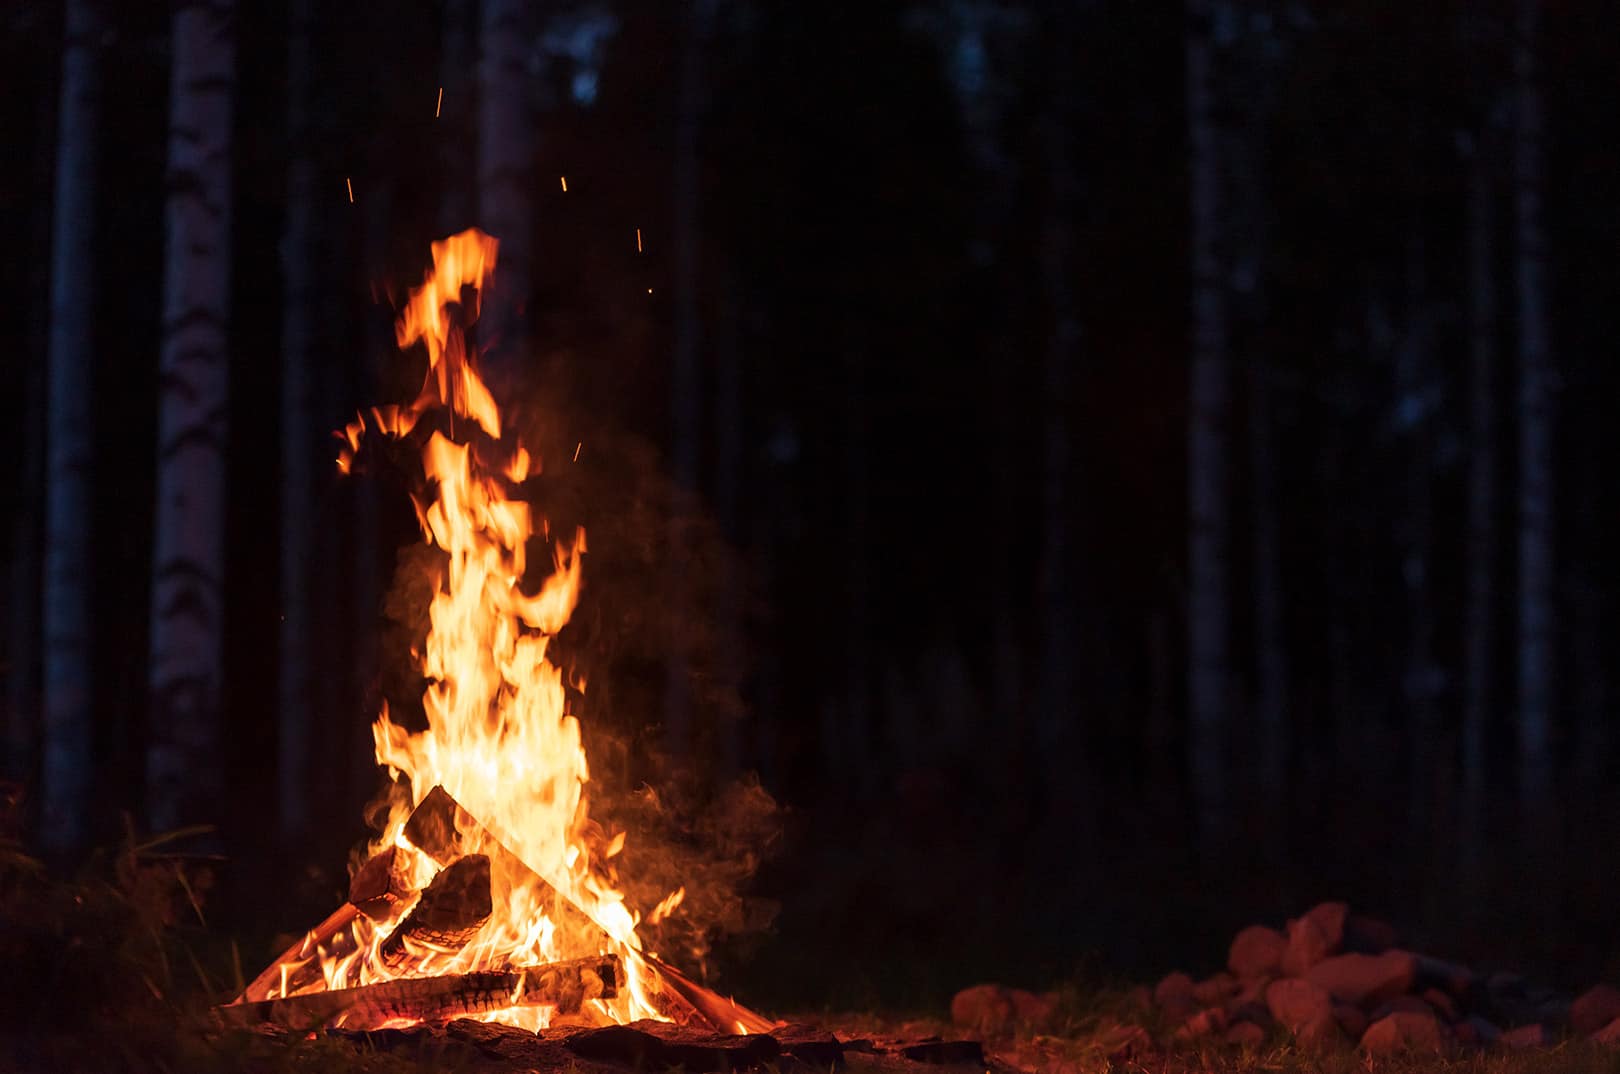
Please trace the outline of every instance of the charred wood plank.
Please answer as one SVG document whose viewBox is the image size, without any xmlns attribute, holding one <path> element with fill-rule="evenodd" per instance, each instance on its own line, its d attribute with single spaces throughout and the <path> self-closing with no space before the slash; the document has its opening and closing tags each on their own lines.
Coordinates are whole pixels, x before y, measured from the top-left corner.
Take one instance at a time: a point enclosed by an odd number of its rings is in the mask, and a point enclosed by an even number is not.
<svg viewBox="0 0 1620 1074">
<path fill-rule="evenodd" d="M 276 1024 L 299 1030 L 326 1027 L 369 1029 L 401 1021 L 437 1022 L 514 1007 L 551 1007 L 559 1014 L 577 1013 L 588 1000 L 616 996 L 622 980 L 622 966 L 617 956 L 601 955 L 590 958 L 517 969 L 507 972 L 483 972 L 422 978 L 406 978 L 352 988 L 331 990 L 255 1002 L 236 1003 L 215 1008 L 220 1019 L 229 1026 Z"/>
<path fill-rule="evenodd" d="M 492 910 L 489 858 L 483 854 L 472 854 L 461 857 L 443 869 L 423 892 L 418 902 L 380 946 L 379 955 L 384 964 L 394 968 L 401 966 L 411 957 L 413 947 L 420 945 L 445 953 L 455 953 L 471 941 L 488 919 Z"/>
<path fill-rule="evenodd" d="M 369 918 L 385 917 L 391 908 L 411 892 L 406 854 L 397 847 L 390 846 L 374 855 L 356 871 L 351 881 L 348 901 Z"/>
</svg>

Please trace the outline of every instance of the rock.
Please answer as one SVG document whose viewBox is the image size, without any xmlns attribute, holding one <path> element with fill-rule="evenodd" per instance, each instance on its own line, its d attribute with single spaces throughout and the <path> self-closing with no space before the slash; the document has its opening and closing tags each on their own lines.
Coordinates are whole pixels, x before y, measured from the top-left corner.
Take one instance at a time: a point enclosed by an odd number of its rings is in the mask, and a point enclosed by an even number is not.
<svg viewBox="0 0 1620 1074">
<path fill-rule="evenodd" d="M 1301 976 L 1313 965 L 1341 949 L 1348 912 L 1348 906 L 1341 902 L 1326 902 L 1314 907 L 1303 916 L 1288 923 L 1286 944 L 1281 961 L 1281 971 L 1287 976 Z"/>
<path fill-rule="evenodd" d="M 1408 995 L 1394 996 L 1380 1004 L 1369 1013 L 1369 1022 L 1375 1022 L 1395 1013 L 1409 1013 L 1439 1017 L 1436 1011 L 1420 997 Z"/>
<path fill-rule="evenodd" d="M 1206 1007 L 1223 1005 L 1226 1001 L 1236 995 L 1240 987 L 1236 978 L 1227 973 L 1218 973 L 1194 985 L 1193 996 L 1196 1002 Z"/>
<path fill-rule="evenodd" d="M 1209 1036 L 1224 1032 L 1229 1025 L 1225 1010 L 1220 1007 L 1208 1007 L 1198 1012 L 1177 1029 L 1175 1037 L 1183 1039 Z"/>
<path fill-rule="evenodd" d="M 1613 1021 L 1591 1034 L 1590 1039 L 1597 1043 L 1613 1046 L 1620 1045 L 1620 1016 L 1617 1016 Z"/>
<path fill-rule="evenodd" d="M 1459 1018 L 1459 1012 L 1456 1003 L 1449 994 L 1439 988 L 1430 988 L 1423 991 L 1420 998 L 1430 1006 L 1443 1019 L 1449 1023 L 1456 1023 Z"/>
<path fill-rule="evenodd" d="M 1194 984 L 1189 975 L 1178 971 L 1168 975 L 1160 981 L 1154 990 L 1153 997 L 1156 1004 L 1171 1022 L 1183 1022 L 1199 1009 L 1194 993 Z"/>
<path fill-rule="evenodd" d="M 1472 1015 L 1465 1019 L 1455 1028 L 1460 1038 L 1465 1028 L 1472 1037 L 1473 1042 L 1483 1046 L 1487 1046 L 1496 1043 L 1502 1035 L 1501 1030 L 1495 1024 L 1484 1018 L 1476 1015 Z"/>
<path fill-rule="evenodd" d="M 1229 949 L 1228 968 L 1239 979 L 1247 980 L 1276 975 L 1280 970 L 1282 958 L 1287 942 L 1282 933 L 1275 929 L 1260 925 L 1253 925 L 1243 929 L 1235 936 Z"/>
<path fill-rule="evenodd" d="M 1340 1001 L 1365 1008 L 1369 1008 L 1410 990 L 1415 980 L 1416 960 L 1410 953 L 1392 949 L 1380 955 L 1346 954 L 1325 959 L 1310 967 L 1304 978 L 1324 989 Z"/>
<path fill-rule="evenodd" d="M 1421 954 L 1416 954 L 1417 974 L 1414 987 L 1420 991 L 1435 988 L 1443 991 L 1453 998 L 1463 999 L 1479 991 L 1479 982 L 1474 972 L 1467 966 Z"/>
<path fill-rule="evenodd" d="M 1333 1016 L 1331 997 L 1326 990 L 1307 980 L 1293 978 L 1274 981 L 1267 989 L 1266 998 L 1269 1012 L 1303 1044 L 1318 1045 L 1329 1043 L 1340 1034 Z"/>
<path fill-rule="evenodd" d="M 958 992 L 951 1002 L 951 1018 L 954 1025 L 965 1031 L 990 1037 L 997 1037 L 1009 1032 L 1017 1015 L 1016 1001 L 1012 990 L 996 984 L 981 984 Z"/>
<path fill-rule="evenodd" d="M 1532 1023 L 1507 1030 L 1500 1035 L 1499 1043 L 1505 1047 L 1516 1049 L 1543 1047 L 1550 1043 L 1550 1035 L 1544 1026 L 1539 1023 Z"/>
<path fill-rule="evenodd" d="M 1153 1002 L 1153 993 L 1144 985 L 1135 985 L 1126 994 L 1126 1004 L 1136 1010 L 1145 1011 L 1151 1007 Z"/>
<path fill-rule="evenodd" d="M 1537 1002 L 1535 1008 L 1535 1018 L 1550 1028 L 1569 1027 L 1573 1005 L 1566 997 L 1554 996 Z"/>
<path fill-rule="evenodd" d="M 1015 1020 L 1019 1025 L 1035 1031 L 1043 1031 L 1049 1029 L 1055 1018 L 1058 1001 L 1057 994 L 1050 992 L 1038 994 L 1021 989 L 1011 989 L 1010 993 L 1012 1001 Z"/>
<path fill-rule="evenodd" d="M 1263 999 L 1243 1002 L 1230 1005 L 1225 1009 L 1229 1023 L 1244 1021 L 1253 1023 L 1267 1030 L 1275 1021 Z"/>
<path fill-rule="evenodd" d="M 1361 915 L 1349 914 L 1345 923 L 1343 942 L 1343 949 L 1348 952 L 1377 955 L 1397 945 L 1398 937 L 1394 927 L 1382 920 Z"/>
<path fill-rule="evenodd" d="M 972 1064 L 982 1068 L 984 1061 L 982 1045 L 976 1041 L 927 1041 L 901 1048 L 901 1055 L 916 1062 L 941 1065 Z"/>
<path fill-rule="evenodd" d="M 1228 1044 L 1248 1049 L 1254 1049 L 1260 1047 L 1265 1041 L 1267 1034 L 1265 1029 L 1255 1023 L 1246 1021 L 1240 1021 L 1230 1026 L 1226 1031 L 1225 1039 Z"/>
<path fill-rule="evenodd" d="M 1432 1012 L 1427 1014 L 1408 1011 L 1397 1011 L 1371 1023 L 1361 1038 L 1361 1049 L 1372 1055 L 1386 1055 L 1406 1051 L 1439 1053 L 1446 1049 L 1448 1042 L 1446 1029 Z"/>
<path fill-rule="evenodd" d="M 1496 971 L 1487 978 L 1487 988 L 1492 997 L 1499 999 L 1504 997 L 1521 999 L 1525 997 L 1527 989 L 1527 982 L 1522 976 L 1508 971 Z"/>
<path fill-rule="evenodd" d="M 1359 1040 L 1368 1025 L 1368 1017 L 1357 1007 L 1349 1004 L 1339 1003 L 1334 1003 L 1332 1009 L 1335 1021 L 1348 1037 Z"/>
</svg>

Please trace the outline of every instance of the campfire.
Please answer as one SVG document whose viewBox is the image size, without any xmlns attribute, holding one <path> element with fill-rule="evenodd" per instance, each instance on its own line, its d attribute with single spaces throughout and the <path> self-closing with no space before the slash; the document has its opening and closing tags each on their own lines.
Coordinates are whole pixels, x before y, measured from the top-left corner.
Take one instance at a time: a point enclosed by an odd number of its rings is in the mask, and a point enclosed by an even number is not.
<svg viewBox="0 0 1620 1074">
<path fill-rule="evenodd" d="M 422 697 L 428 726 L 415 732 L 393 721 L 385 705 L 373 728 L 377 762 L 391 774 L 386 823 L 352 875 L 348 901 L 274 961 L 221 1014 L 235 1024 L 272 1023 L 295 1027 L 393 1028 L 466 1017 L 537 1030 L 560 1022 L 600 1026 L 648 1019 L 703 1025 L 724 1033 L 764 1032 L 772 1022 L 690 980 L 643 947 L 637 919 L 617 888 L 613 860 L 625 846 L 626 832 L 608 834 L 588 816 L 588 766 L 577 720 L 567 709 L 563 670 L 550 660 L 549 645 L 576 608 L 586 547 L 584 532 L 556 533 L 513 490 L 540 464 L 508 429 L 465 336 L 496 263 L 497 240 L 471 229 L 432 245 L 433 267 L 400 311 L 396 336 L 401 349 L 425 346 L 429 371 L 419 396 L 407 404 L 374 407 L 344 428 L 338 466 L 347 473 L 368 436 L 419 444 L 424 484 L 413 496 L 424 539 L 445 553 L 445 567 L 433 593 L 426 645 L 416 656 L 428 684 Z M 549 548 L 550 570 L 537 585 L 527 555 L 536 546 Z M 677 887 L 647 917 L 654 922 L 676 909 L 685 892 Z"/>
</svg>

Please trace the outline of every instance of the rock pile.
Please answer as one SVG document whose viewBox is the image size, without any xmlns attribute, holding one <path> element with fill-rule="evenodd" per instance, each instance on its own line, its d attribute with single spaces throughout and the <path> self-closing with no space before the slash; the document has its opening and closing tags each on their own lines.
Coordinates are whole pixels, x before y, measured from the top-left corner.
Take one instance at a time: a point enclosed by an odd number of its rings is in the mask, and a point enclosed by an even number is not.
<svg viewBox="0 0 1620 1074">
<path fill-rule="evenodd" d="M 1356 1044 L 1371 1055 L 1398 1051 L 1447 1052 L 1460 1048 L 1540 1046 L 1566 1034 L 1620 1046 L 1620 989 L 1601 984 L 1573 1000 L 1504 972 L 1484 976 L 1467 967 L 1400 948 L 1393 928 L 1382 922 L 1350 913 L 1343 902 L 1327 902 L 1288 922 L 1283 931 L 1257 924 L 1240 930 L 1231 943 L 1226 969 L 1199 981 L 1180 971 L 1167 976 L 1154 988 L 1151 1000 L 1181 1039 L 1223 1038 L 1233 1044 L 1257 1045 L 1277 1025 L 1308 1047 Z"/>
</svg>

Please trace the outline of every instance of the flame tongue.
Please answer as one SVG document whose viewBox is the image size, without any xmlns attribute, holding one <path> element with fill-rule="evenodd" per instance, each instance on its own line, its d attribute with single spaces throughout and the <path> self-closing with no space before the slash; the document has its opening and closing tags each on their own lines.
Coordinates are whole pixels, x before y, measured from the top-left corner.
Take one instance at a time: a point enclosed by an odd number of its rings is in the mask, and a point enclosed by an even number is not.
<svg viewBox="0 0 1620 1074">
<path fill-rule="evenodd" d="M 440 784 L 493 832 L 522 862 L 586 913 L 592 924 L 557 921 L 547 913 L 547 893 L 522 869 L 497 870 L 492 876 L 494 910 L 472 943 L 453 953 L 423 949 L 395 966 L 376 957 L 382 938 L 409 908 L 404 902 L 381 927 L 357 926 L 354 954 L 322 965 L 328 988 L 424 974 L 512 967 L 639 948 L 634 920 L 611 885 L 593 873 L 585 839 L 587 766 L 577 720 L 566 712 L 562 673 L 547 655 L 551 638 L 567 623 L 578 599 L 584 532 L 552 542 L 552 570 L 535 593 L 524 592 L 527 542 L 536 529 L 529 505 L 506 496 L 507 483 L 528 476 L 530 455 L 515 439 L 504 439 L 498 407 L 467 351 L 462 327 L 476 319 L 478 295 L 495 267 L 497 240 L 474 229 L 433 244 L 433 268 L 402 310 L 396 336 L 402 348 L 424 343 L 430 368 L 420 397 L 411 405 L 375 409 L 369 422 L 379 433 L 405 437 L 430 410 L 449 411 L 448 430 L 431 433 L 421 455 L 429 490 L 416 504 L 424 538 L 447 555 L 430 607 L 430 628 L 420 662 L 428 684 L 423 697 L 428 727 L 414 732 L 392 722 L 385 708 L 373 728 L 377 761 L 409 782 L 411 801 L 397 800 L 376 848 L 399 847 L 420 890 L 438 866 L 410 845 L 402 831 L 414 805 Z M 621 1021 L 660 1016 L 646 1000 L 635 958 L 625 958 L 629 986 L 612 1002 L 596 1001 L 597 1015 Z M 542 1009 L 515 1007 L 488 1017 L 537 1027 L 547 1013 Z M 338 463 L 346 470 L 368 424 L 363 416 L 345 430 L 347 446 Z"/>
</svg>

